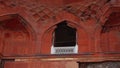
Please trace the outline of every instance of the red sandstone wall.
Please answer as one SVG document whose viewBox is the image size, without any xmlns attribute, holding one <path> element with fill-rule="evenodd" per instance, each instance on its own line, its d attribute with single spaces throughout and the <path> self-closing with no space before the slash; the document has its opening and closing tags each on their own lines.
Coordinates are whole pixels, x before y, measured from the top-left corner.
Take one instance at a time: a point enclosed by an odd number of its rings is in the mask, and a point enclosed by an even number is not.
<svg viewBox="0 0 120 68">
<path fill-rule="evenodd" d="M 63 62 L 65 61 L 57 62 L 48 62 L 42 61 L 44 62 L 35 61 L 37 62 L 7 62 L 5 63 L 5 67 L 3 68 L 78 68 L 78 64 L 75 62 Z"/>
<path fill-rule="evenodd" d="M 2 54 L 5 56 L 18 56 L 45 55 L 50 55 L 50 51 L 52 43 L 52 34 L 54 30 L 55 25 L 65 20 L 69 22 L 67 23 L 70 24 L 77 29 L 77 33 L 78 37 L 77 38 L 77 42 L 79 46 L 78 53 L 79 55 L 92 54 L 92 56 L 98 55 L 99 56 L 103 55 L 102 53 L 103 52 L 117 52 L 119 53 L 120 48 L 118 45 L 120 44 L 119 41 L 119 32 L 115 33 L 117 32 L 110 31 L 109 34 L 109 35 L 105 33 L 101 34 L 101 32 L 106 21 L 107 20 L 108 20 L 111 14 L 115 12 L 120 12 L 119 3 L 118 5 L 119 1 L 116 0 L 116 2 L 112 2 L 112 8 L 110 3 L 105 2 L 108 0 L 94 2 L 96 4 L 91 4 L 89 3 L 93 3 L 91 0 L 83 2 L 82 3 L 86 5 L 84 6 L 80 4 L 72 4 L 71 2 L 71 6 L 64 6 L 59 7 L 61 4 L 58 6 L 55 5 L 60 1 L 54 1 L 55 3 L 49 5 L 53 6 L 51 5 L 57 6 L 53 8 L 48 7 L 50 6 L 45 6 L 40 4 L 36 4 L 36 1 L 26 1 L 20 0 L 22 1 L 0 1 L 0 21 L 7 20 L 10 18 L 4 17 L 4 15 L 12 16 L 8 14 L 17 14 L 22 17 L 20 20 L 16 20 L 20 23 L 24 18 L 26 22 L 27 20 L 27 24 L 23 24 L 23 28 L 22 34 L 25 35 L 26 36 L 19 35 L 22 33 L 19 33 L 20 29 L 18 31 L 14 31 L 14 29 L 18 28 L 19 25 L 15 26 L 12 25 L 17 22 L 13 21 L 11 21 L 15 23 L 13 23 L 9 26 L 11 30 L 5 30 L 3 33 L 3 34 L 4 39 L 2 39 L 0 39 L 0 42 L 3 40 L 3 41 L 0 45 L 0 53 L 2 50 Z M 9 35 L 10 33 L 12 37 L 7 38 L 5 37 L 4 36 L 6 35 L 5 32 L 8 32 Z M 14 36 L 18 35 L 22 36 L 22 38 L 20 39 L 15 39 L 18 37 L 15 37 Z M 47 5 L 49 2 L 50 1 L 46 0 Z M 9 24 L 4 28 L 7 28 L 10 23 L 9 21 Z M 66 1 L 66 4 L 70 2 Z M 111 55 L 117 55 L 115 54 L 110 54 Z M 24 30 L 28 32 L 27 33 L 25 32 L 24 31 Z M 78 0 L 75 2 L 74 3 L 78 2 Z M 109 41 L 108 43 L 108 39 L 109 37 Z M 107 54 L 103 54 L 105 55 L 109 55 Z M 117 54 L 118 56 L 119 58 L 119 54 Z M 117 4 L 114 3 L 118 2 L 117 3 Z M 2 43 L 3 45 L 3 46 L 1 45 Z M 74 1 L 69 1 L 72 2 Z"/>
<path fill-rule="evenodd" d="M 109 31 L 111 32 L 107 32 L 103 34 L 102 33 L 101 43 L 102 47 L 101 45 L 102 49 L 102 51 L 105 52 L 117 53 L 120 52 L 120 46 L 119 48 L 120 40 L 119 34 L 120 32 L 118 31 Z"/>
<path fill-rule="evenodd" d="M 15 59 L 19 58 L 19 59 L 27 57 L 27 61 L 17 61 L 13 62 L 9 61 L 5 61 L 4 68 L 78 68 L 77 61 L 84 62 L 92 62 L 108 60 L 120 60 L 120 33 L 118 29 L 116 30 L 106 32 L 102 32 L 103 28 L 106 24 L 107 20 L 111 21 L 111 19 L 113 23 L 119 22 L 117 23 L 118 25 L 120 21 L 113 21 L 110 17 L 112 13 L 116 12 L 120 13 L 120 9 L 119 4 L 120 6 L 120 1 L 118 0 L 112 0 L 109 4 L 107 1 L 109 0 L 95 0 L 93 3 L 93 0 L 68 0 L 64 2 L 63 0 L 34 0 L 0 0 L 0 53 L 2 53 L 2 58 L 7 59 Z M 77 55 L 52 55 L 51 57 L 50 53 L 52 42 L 52 34 L 54 31 L 56 23 L 57 24 L 65 20 L 69 22 L 68 23 L 77 29 L 77 43 L 79 46 L 79 50 Z M 54 57 L 51 59 L 55 60 L 57 56 L 58 60 L 61 56 L 62 60 L 60 61 L 50 61 L 52 62 L 46 61 L 41 61 L 42 58 L 47 58 L 45 57 L 49 58 Z M 14 20 L 8 21 L 10 19 L 13 17 L 12 14 L 16 14 L 21 17 L 15 21 Z M 40 62 L 39 60 L 34 60 L 30 61 L 29 62 L 30 58 L 40 58 Z M 65 62 L 63 59 L 73 60 L 76 62 L 68 62 L 70 61 Z M 3 24 L 7 22 L 3 22 L 8 20 L 7 24 L 5 25 L 1 25 L 1 20 Z M 112 16 L 111 17 L 119 20 L 119 16 L 117 17 Z M 13 29 L 18 29 L 17 31 Z M 4 15 L 9 15 L 7 16 Z"/>
</svg>

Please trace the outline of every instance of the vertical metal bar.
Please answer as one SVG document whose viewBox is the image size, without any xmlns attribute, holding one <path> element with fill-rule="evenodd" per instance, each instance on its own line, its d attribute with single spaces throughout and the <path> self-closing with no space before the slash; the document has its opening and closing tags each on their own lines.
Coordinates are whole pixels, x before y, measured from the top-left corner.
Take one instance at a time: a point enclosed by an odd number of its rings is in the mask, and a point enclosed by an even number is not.
<svg viewBox="0 0 120 68">
<path fill-rule="evenodd" d="M 78 64 L 78 68 L 87 68 L 88 63 L 77 62 Z"/>
</svg>

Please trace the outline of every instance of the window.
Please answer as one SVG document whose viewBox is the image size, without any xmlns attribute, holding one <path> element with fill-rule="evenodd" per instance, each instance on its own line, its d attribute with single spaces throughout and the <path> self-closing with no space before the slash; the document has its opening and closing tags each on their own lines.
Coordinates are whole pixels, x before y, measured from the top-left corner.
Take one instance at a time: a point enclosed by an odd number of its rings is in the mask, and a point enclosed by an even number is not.
<svg viewBox="0 0 120 68">
<path fill-rule="evenodd" d="M 76 29 L 68 26 L 66 21 L 64 21 L 62 22 L 58 24 L 57 23 L 57 27 L 54 32 L 53 41 L 54 39 L 53 44 L 53 49 L 54 53 L 52 54 L 68 54 L 75 53 L 76 41 Z"/>
<path fill-rule="evenodd" d="M 68 24 L 65 22 L 61 22 L 63 23 L 58 24 L 56 30 L 55 28 L 54 41 L 54 47 L 62 47 L 75 46 L 76 42 L 76 29 L 74 28 L 72 28 L 66 25 Z"/>
</svg>

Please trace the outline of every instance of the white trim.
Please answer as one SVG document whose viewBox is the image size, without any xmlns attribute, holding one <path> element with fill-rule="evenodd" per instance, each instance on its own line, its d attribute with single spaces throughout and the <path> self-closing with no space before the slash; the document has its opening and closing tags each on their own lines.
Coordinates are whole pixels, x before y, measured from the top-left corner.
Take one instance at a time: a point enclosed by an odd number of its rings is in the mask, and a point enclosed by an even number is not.
<svg viewBox="0 0 120 68">
<path fill-rule="evenodd" d="M 51 49 L 51 54 L 77 54 L 78 52 L 78 45 L 76 44 L 75 46 L 67 47 L 54 47 L 52 44 Z"/>
<path fill-rule="evenodd" d="M 54 54 L 55 52 L 53 44 L 51 47 L 51 54 Z"/>
</svg>

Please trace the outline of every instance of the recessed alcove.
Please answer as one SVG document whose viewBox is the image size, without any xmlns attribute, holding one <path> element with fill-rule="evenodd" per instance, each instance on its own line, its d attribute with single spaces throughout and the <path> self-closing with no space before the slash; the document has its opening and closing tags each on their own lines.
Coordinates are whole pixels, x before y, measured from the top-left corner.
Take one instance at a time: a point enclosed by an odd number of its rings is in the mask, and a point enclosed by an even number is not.
<svg viewBox="0 0 120 68">
<path fill-rule="evenodd" d="M 57 24 L 55 29 L 53 33 L 53 44 L 51 48 L 51 53 L 54 54 L 76 54 L 78 50 L 78 46 L 76 42 L 76 28 L 70 27 L 67 23 L 67 21 L 62 21 L 64 22 L 59 22 L 61 23 Z"/>
<path fill-rule="evenodd" d="M 103 26 L 103 28 L 101 32 L 101 48 L 102 52 L 109 53 L 110 53 L 114 54 L 112 53 L 116 54 L 120 53 L 120 47 L 119 49 L 120 39 L 120 12 L 115 12 L 111 13 L 108 19 Z"/>
<path fill-rule="evenodd" d="M 28 54 L 30 47 L 32 51 L 33 49 L 31 48 L 32 46 L 34 43 L 34 36 L 32 32 L 33 32 L 32 28 L 31 27 L 20 15 L 16 14 L 11 14 L 9 15 L 0 16 L 0 27 L 2 32 L 1 35 L 2 40 L 1 38 L 2 53 L 5 57 L 6 56 L 12 55 L 10 56 L 17 55 L 23 55 Z"/>
</svg>

